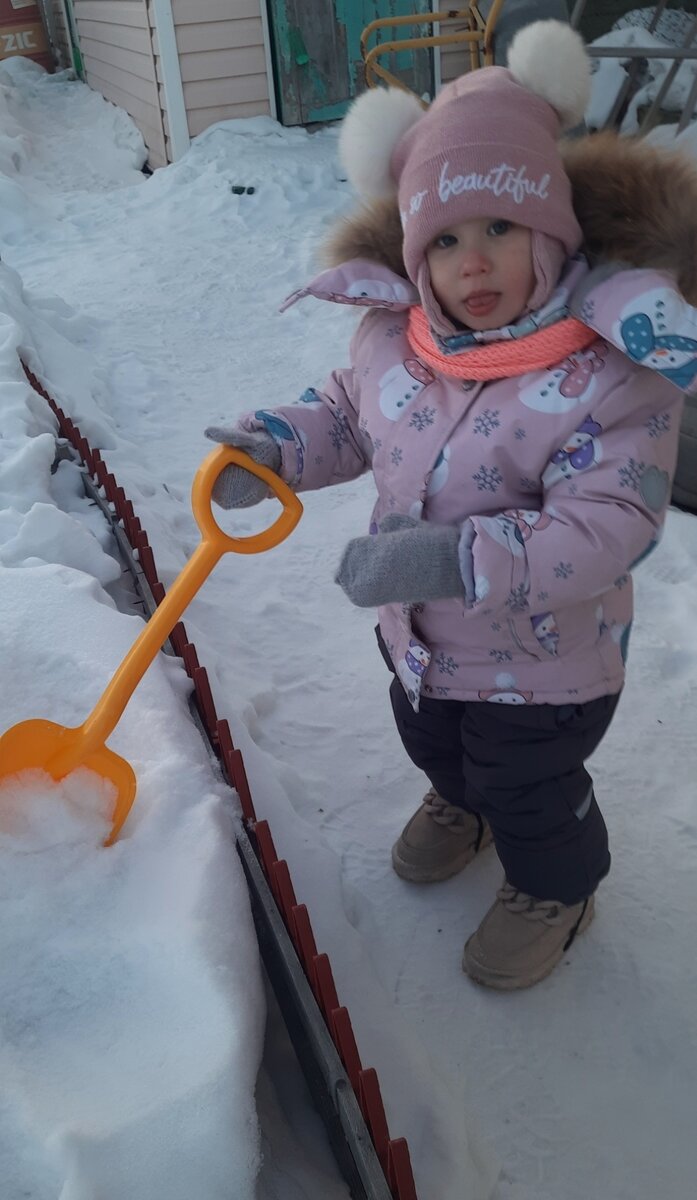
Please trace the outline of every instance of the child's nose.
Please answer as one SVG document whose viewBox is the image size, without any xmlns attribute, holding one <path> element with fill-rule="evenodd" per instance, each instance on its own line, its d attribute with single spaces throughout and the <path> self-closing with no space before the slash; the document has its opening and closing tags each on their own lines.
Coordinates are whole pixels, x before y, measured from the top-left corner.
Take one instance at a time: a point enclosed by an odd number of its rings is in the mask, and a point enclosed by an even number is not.
<svg viewBox="0 0 697 1200">
<path fill-rule="evenodd" d="M 460 267 L 461 273 L 465 276 L 469 276 L 489 273 L 491 269 L 491 260 L 482 250 L 477 247 L 470 247 L 463 252 Z"/>
</svg>

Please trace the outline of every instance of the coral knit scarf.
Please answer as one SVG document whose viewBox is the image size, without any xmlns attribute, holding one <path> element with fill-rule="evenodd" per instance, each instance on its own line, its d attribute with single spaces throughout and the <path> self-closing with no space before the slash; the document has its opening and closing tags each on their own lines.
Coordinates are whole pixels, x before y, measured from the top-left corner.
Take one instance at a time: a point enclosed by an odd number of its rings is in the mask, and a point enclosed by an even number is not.
<svg viewBox="0 0 697 1200">
<path fill-rule="evenodd" d="M 461 379 L 486 380 L 515 377 L 539 369 L 549 368 L 561 362 L 571 353 L 585 348 L 598 339 L 598 335 L 579 320 L 572 318 L 565 318 L 548 327 L 519 338 L 492 342 L 468 349 L 460 354 L 448 356 L 440 351 L 433 337 L 424 309 L 420 306 L 412 306 L 409 311 L 408 339 L 412 349 L 432 370 Z"/>
</svg>

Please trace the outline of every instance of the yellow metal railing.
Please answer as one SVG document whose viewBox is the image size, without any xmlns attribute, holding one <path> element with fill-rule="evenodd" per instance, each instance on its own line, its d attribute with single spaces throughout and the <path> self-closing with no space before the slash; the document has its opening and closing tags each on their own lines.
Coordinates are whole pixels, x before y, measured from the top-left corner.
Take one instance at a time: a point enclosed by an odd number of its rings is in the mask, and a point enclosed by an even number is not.
<svg viewBox="0 0 697 1200">
<path fill-rule="evenodd" d="M 461 44 L 469 46 L 470 69 L 474 70 L 484 65 L 492 65 L 494 61 L 494 31 L 505 0 L 494 0 L 486 21 L 480 13 L 476 0 L 471 0 L 467 8 L 447 10 L 425 14 L 418 14 L 377 19 L 368 24 L 362 32 L 360 46 L 365 69 L 365 79 L 367 87 L 377 87 L 380 80 L 389 85 L 411 91 L 404 82 L 379 63 L 378 59 L 388 54 L 407 50 Z M 433 26 L 445 21 L 462 21 L 466 28 L 447 34 L 433 34 L 400 40 L 378 41 L 369 50 L 367 44 L 374 33 L 377 38 L 382 30 L 411 25 L 418 26 Z"/>
</svg>

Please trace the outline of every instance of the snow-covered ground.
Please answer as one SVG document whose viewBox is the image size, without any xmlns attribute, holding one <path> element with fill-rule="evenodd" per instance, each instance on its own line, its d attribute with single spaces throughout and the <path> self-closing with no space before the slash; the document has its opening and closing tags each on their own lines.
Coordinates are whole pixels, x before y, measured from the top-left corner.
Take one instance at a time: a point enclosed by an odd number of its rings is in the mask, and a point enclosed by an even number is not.
<svg viewBox="0 0 697 1200">
<path fill-rule="evenodd" d="M 697 1085 L 697 902 L 694 717 L 697 694 L 697 519 L 673 510 L 661 547 L 637 573 L 637 614 L 626 696 L 592 767 L 613 842 L 614 867 L 600 894 L 597 920 L 552 977 L 528 993 L 504 996 L 480 990 L 461 973 L 461 947 L 491 902 L 501 871 L 492 855 L 436 888 L 410 887 L 391 873 L 389 848 L 425 784 L 403 754 L 389 711 L 386 673 L 373 642 L 373 613 L 354 609 L 331 580 L 343 545 L 366 528 L 374 485 L 369 478 L 304 498 L 305 516 L 288 542 L 263 556 L 224 558 L 184 618 L 246 764 L 257 812 L 268 819 L 350 1011 L 364 1064 L 377 1067 L 392 1134 L 408 1137 L 420 1200 L 684 1200 L 697 1186 L 694 1098 Z M 55 423 L 18 368 L 18 349 L 107 460 L 148 531 L 163 582 L 171 583 L 198 541 L 188 499 L 193 474 L 209 447 L 201 430 L 261 403 L 286 402 L 344 362 L 355 311 L 309 300 L 279 316 L 278 304 L 313 273 L 321 236 L 352 200 L 336 164 L 336 132 L 287 130 L 264 118 L 219 125 L 197 139 L 183 161 L 144 179 L 140 140 L 127 119 L 81 85 L 14 61 L 0 72 L 0 730 L 29 716 L 80 724 L 139 629 L 100 518 L 81 496 L 77 467 L 64 461 L 52 475 Z M 135 1197 L 252 1200 L 257 1162 L 254 1080 L 261 1053 L 264 1000 L 248 904 L 232 838 L 237 813 L 187 716 L 185 673 L 162 655 L 139 688 L 109 743 L 136 768 L 139 794 L 120 843 L 103 851 L 104 799 L 76 776 L 46 796 L 40 787 L 4 796 L 0 808 L 0 1076 L 0 1171 L 3 1200 L 131 1200 Z M 257 1095 L 268 1115 L 259 1195 L 289 1200 L 344 1197 L 315 1129 L 305 1164 L 296 1146 L 312 1119 L 264 1074 Z M 244 534 L 272 520 L 272 503 L 224 522 Z"/>
</svg>

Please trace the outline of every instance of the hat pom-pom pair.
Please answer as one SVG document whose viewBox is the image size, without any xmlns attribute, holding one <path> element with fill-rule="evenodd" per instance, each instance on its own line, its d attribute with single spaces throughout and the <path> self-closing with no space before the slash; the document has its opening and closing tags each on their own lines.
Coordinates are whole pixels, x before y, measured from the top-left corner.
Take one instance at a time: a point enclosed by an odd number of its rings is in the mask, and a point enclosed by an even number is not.
<svg viewBox="0 0 697 1200">
<path fill-rule="evenodd" d="M 582 120 L 590 95 L 590 63 L 583 40 L 571 27 L 559 21 L 549 20 L 531 24 L 518 32 L 508 51 L 508 67 L 516 82 L 549 103 L 559 116 L 562 130 L 572 128 Z M 402 136 L 424 116 L 424 110 L 415 94 L 396 88 L 368 90 L 355 101 L 343 122 L 339 140 L 339 156 L 351 183 L 359 194 L 376 198 L 394 195 L 397 188 L 390 169 L 392 153 Z"/>
</svg>

